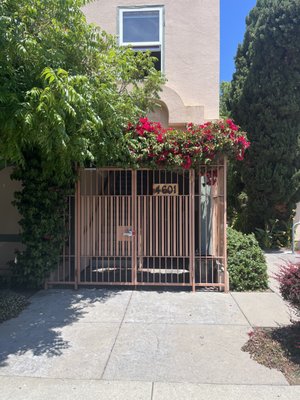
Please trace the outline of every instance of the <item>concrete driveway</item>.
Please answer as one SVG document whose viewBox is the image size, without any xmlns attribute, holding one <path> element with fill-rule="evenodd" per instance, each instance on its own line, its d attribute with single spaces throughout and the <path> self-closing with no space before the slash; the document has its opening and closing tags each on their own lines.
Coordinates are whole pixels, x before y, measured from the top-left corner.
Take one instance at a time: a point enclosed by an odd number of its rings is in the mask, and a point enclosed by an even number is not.
<svg viewBox="0 0 300 400">
<path fill-rule="evenodd" d="M 242 394 L 245 399 L 251 398 L 270 399 L 276 398 L 291 399 L 300 394 L 299 387 L 290 387 L 281 372 L 268 369 L 251 360 L 248 354 L 241 351 L 242 345 L 247 341 L 248 333 L 254 325 L 273 326 L 289 322 L 289 311 L 276 293 L 244 293 L 226 294 L 211 292 L 200 292 L 196 293 L 175 291 L 171 292 L 94 289 L 82 289 L 76 292 L 72 290 L 56 290 L 42 291 L 31 297 L 31 305 L 17 318 L 0 325 L 0 369 L 1 399 L 73 399 L 181 399 L 239 399 Z"/>
</svg>

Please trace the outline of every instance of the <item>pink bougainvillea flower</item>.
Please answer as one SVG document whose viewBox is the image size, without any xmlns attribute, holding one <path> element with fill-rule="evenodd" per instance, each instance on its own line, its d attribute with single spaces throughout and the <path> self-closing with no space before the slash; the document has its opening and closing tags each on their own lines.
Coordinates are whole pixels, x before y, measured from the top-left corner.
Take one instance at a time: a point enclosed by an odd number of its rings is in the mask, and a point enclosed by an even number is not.
<svg viewBox="0 0 300 400">
<path fill-rule="evenodd" d="M 185 160 L 182 165 L 183 168 L 186 169 L 190 169 L 192 164 L 192 161 L 190 156 L 185 156 L 184 159 Z"/>
<path fill-rule="evenodd" d="M 243 161 L 246 149 L 250 146 L 245 133 L 241 131 L 239 126 L 235 125 L 231 119 L 208 122 L 199 125 L 192 123 L 188 123 L 185 131 L 172 128 L 164 129 L 160 123 L 151 121 L 145 117 L 141 117 L 136 125 L 128 124 L 128 143 L 130 151 L 135 150 L 134 155 L 131 151 L 133 163 L 138 158 L 148 166 L 152 167 L 156 164 L 160 166 L 168 162 L 169 167 L 189 169 L 194 165 L 209 164 L 218 154 L 222 152 Z M 215 178 L 213 174 L 208 177 L 208 184 L 214 184 Z M 144 154 L 147 149 L 147 155 Z"/>
<path fill-rule="evenodd" d="M 187 125 L 187 129 L 189 132 L 193 132 L 194 126 L 194 124 L 192 123 L 188 123 Z"/>
<path fill-rule="evenodd" d="M 226 122 L 229 126 L 230 129 L 234 131 L 238 131 L 238 129 L 239 129 L 237 125 L 235 125 L 233 121 L 231 119 L 227 119 Z"/>
<path fill-rule="evenodd" d="M 238 161 L 242 161 L 244 158 L 244 150 L 242 150 L 237 154 L 236 158 Z"/>
<path fill-rule="evenodd" d="M 211 141 L 215 138 L 214 137 L 211 133 L 207 133 L 206 135 L 206 139 L 207 141 Z"/>
<path fill-rule="evenodd" d="M 250 141 L 249 143 L 245 138 L 246 137 L 242 137 L 242 136 L 238 138 L 237 141 L 238 143 L 243 144 L 241 145 L 245 148 L 243 149 L 247 149 L 250 145 Z"/>
<path fill-rule="evenodd" d="M 162 133 L 159 133 L 156 137 L 157 142 L 159 143 L 163 143 L 164 139 L 164 137 Z"/>
<path fill-rule="evenodd" d="M 143 128 L 140 127 L 136 129 L 136 131 L 138 135 L 139 136 L 144 137 L 145 136 L 145 132 Z"/>
<path fill-rule="evenodd" d="M 160 122 L 157 122 L 153 123 L 154 127 L 158 130 L 162 130 L 163 129 L 161 123 Z"/>
</svg>

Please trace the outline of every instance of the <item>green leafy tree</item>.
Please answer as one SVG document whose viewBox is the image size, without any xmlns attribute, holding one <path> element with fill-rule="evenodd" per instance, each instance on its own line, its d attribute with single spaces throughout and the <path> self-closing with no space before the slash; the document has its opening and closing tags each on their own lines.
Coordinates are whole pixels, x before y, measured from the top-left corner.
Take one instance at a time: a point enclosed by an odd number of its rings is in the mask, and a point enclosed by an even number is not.
<svg viewBox="0 0 300 400">
<path fill-rule="evenodd" d="M 148 54 L 118 46 L 114 37 L 87 23 L 81 8 L 88 1 L 78 0 L 1 0 L 0 5 L 0 159 L 15 164 L 14 178 L 23 181 L 23 191 L 17 195 L 16 204 L 21 214 L 22 240 L 26 247 L 25 253 L 19 254 L 17 267 L 21 282 L 41 284 L 43 278 L 54 266 L 60 252 L 64 237 L 63 224 L 59 223 L 63 214 L 63 197 L 74 182 L 75 166 L 93 163 L 99 166 L 120 163 L 126 155 L 123 132 L 129 121 L 134 121 L 155 105 L 163 78 L 154 68 L 153 58 Z"/>
<path fill-rule="evenodd" d="M 239 184 L 238 174 L 239 174 L 238 162 L 232 160 L 228 160 L 227 181 L 227 185 L 228 189 L 227 194 L 228 199 L 227 200 L 228 207 L 227 208 L 227 218 L 230 225 L 234 225 L 240 210 L 240 203 L 238 194 L 239 192 L 238 184 Z M 220 87 L 220 117 L 225 119 L 227 118 L 231 118 L 231 111 L 230 107 L 231 95 L 231 82 L 226 81 L 222 81 Z"/>
<path fill-rule="evenodd" d="M 251 146 L 246 156 L 245 162 L 240 167 L 241 179 L 247 199 L 244 225 L 248 231 L 255 231 L 257 227 L 267 233 L 280 231 L 281 240 L 276 237 L 276 244 L 286 244 L 289 230 L 288 228 L 294 214 L 295 205 L 300 199 L 300 169 L 299 145 L 300 123 L 300 4 L 299 0 L 258 0 L 256 5 L 247 18 L 247 27 L 243 43 L 238 48 L 236 59 L 236 73 L 234 74 L 230 99 L 232 116 L 241 127 L 248 132 Z"/>
<path fill-rule="evenodd" d="M 231 86 L 231 82 L 226 81 L 222 81 L 220 87 L 220 117 L 223 118 L 229 118 L 231 117 L 230 106 L 230 100 Z"/>
<path fill-rule="evenodd" d="M 82 163 L 88 160 L 99 164 L 108 163 L 117 157 L 122 137 L 122 131 L 129 121 L 135 119 L 153 105 L 154 101 L 157 97 L 161 81 L 160 74 L 153 68 L 153 59 L 147 54 L 141 53 L 135 54 L 132 50 L 122 47 L 118 47 L 113 37 L 106 34 L 98 28 L 87 23 L 80 7 L 88 1 L 81 0 L 1 0 L 0 8 L 0 157 L 21 165 L 28 148 L 35 147 L 41 154 L 45 167 L 57 174 L 64 173 L 71 168 L 74 162 Z"/>
</svg>

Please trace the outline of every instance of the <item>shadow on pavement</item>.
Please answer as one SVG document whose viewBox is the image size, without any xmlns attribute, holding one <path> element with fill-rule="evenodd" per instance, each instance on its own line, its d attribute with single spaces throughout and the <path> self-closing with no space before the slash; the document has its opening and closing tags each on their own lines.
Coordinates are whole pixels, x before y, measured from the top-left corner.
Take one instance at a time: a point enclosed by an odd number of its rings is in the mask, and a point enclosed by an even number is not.
<svg viewBox="0 0 300 400">
<path fill-rule="evenodd" d="M 31 303 L 28 308 L 21 313 L 18 317 L 5 322 L 0 325 L 0 368 L 7 366 L 9 357 L 13 355 L 22 355 L 31 350 L 33 356 L 45 355 L 47 357 L 62 356 L 62 351 L 70 347 L 70 343 L 62 338 L 62 328 L 72 324 L 80 320 L 88 313 L 90 308 L 100 303 L 105 303 L 111 298 L 119 295 L 121 291 L 107 290 L 105 289 L 93 290 L 84 289 L 77 292 L 70 290 L 57 290 L 41 291 L 31 298 Z"/>
</svg>

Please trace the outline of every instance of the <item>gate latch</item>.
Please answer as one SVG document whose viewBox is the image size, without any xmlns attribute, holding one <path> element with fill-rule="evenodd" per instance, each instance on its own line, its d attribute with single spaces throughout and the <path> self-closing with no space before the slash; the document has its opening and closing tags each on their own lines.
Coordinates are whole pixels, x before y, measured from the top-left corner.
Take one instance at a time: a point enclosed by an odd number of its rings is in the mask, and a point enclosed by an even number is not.
<svg viewBox="0 0 300 400">
<path fill-rule="evenodd" d="M 131 237 L 135 236 L 135 231 L 131 229 L 130 228 L 127 232 L 123 233 L 123 236 Z"/>
</svg>

